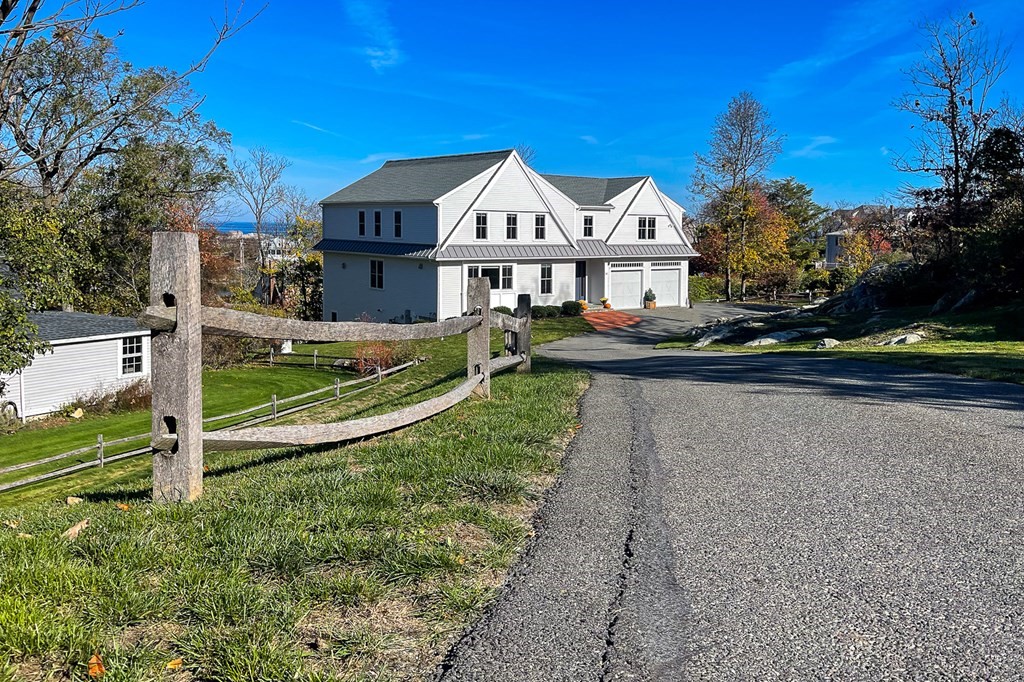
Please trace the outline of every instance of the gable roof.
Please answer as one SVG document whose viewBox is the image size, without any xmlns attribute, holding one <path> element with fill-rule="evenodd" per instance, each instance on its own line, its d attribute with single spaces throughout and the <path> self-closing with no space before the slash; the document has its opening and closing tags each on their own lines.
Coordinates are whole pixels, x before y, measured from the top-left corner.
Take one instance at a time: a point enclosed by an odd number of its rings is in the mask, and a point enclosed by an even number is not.
<svg viewBox="0 0 1024 682">
<path fill-rule="evenodd" d="M 150 330 L 142 326 L 133 318 L 98 315 L 80 312 L 47 311 L 29 314 L 30 321 L 38 327 L 38 337 L 44 341 L 53 342 L 62 340 L 135 333 L 148 335 Z"/>
<path fill-rule="evenodd" d="M 387 161 L 381 168 L 362 178 L 324 199 L 321 203 L 432 202 L 506 159 L 514 150 L 508 149 L 499 151 L 408 159 Z"/>
<path fill-rule="evenodd" d="M 602 206 L 631 187 L 646 179 L 646 176 L 607 178 L 542 174 L 542 177 L 580 206 Z"/>
</svg>

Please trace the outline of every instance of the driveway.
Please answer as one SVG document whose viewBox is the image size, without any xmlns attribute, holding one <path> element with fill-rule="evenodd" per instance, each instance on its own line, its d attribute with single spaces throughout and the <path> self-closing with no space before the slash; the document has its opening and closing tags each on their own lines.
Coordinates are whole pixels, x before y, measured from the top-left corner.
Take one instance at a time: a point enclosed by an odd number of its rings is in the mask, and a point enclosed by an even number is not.
<svg viewBox="0 0 1024 682">
<path fill-rule="evenodd" d="M 721 316 L 724 308 L 706 307 L 649 317 L 633 327 L 568 339 L 544 347 L 543 354 L 577 363 L 593 372 L 593 382 L 582 403 L 582 428 L 567 454 L 562 477 L 540 513 L 538 534 L 493 607 L 451 654 L 440 677 L 445 680 L 937 680 L 1024 679 L 1024 388 L 879 365 L 838 360 L 653 350 L 651 342 L 692 322 Z"/>
</svg>

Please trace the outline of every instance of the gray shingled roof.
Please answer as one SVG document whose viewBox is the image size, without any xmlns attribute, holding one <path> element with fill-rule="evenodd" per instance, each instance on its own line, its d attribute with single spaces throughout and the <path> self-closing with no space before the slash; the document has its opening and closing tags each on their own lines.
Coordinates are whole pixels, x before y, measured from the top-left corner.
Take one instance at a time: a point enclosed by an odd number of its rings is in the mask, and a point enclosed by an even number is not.
<svg viewBox="0 0 1024 682">
<path fill-rule="evenodd" d="M 581 206 L 601 206 L 636 184 L 646 179 L 646 176 L 611 178 L 603 178 L 542 174 L 542 177 Z"/>
<path fill-rule="evenodd" d="M 637 244 L 611 245 L 601 240 L 578 240 L 579 249 L 566 245 L 517 245 L 497 244 L 451 245 L 439 252 L 436 257 L 440 260 L 505 259 L 562 259 L 660 256 L 681 258 L 696 256 L 696 252 L 684 245 L 660 244 L 643 245 Z"/>
<path fill-rule="evenodd" d="M 132 318 L 98 315 L 80 312 L 46 311 L 30 314 L 30 319 L 38 328 L 38 337 L 46 341 L 53 342 L 62 340 L 119 334 L 142 333 L 148 334 L 150 330 L 140 325 Z"/>
<path fill-rule="evenodd" d="M 507 158 L 514 150 L 503 150 L 491 152 L 431 157 L 388 161 L 379 169 L 342 189 L 323 200 L 322 204 L 346 203 L 403 202 L 432 202 Z"/>
<path fill-rule="evenodd" d="M 428 258 L 435 245 L 395 242 L 383 242 L 359 240 L 323 239 L 313 248 L 319 251 L 395 256 L 414 258 Z"/>
</svg>

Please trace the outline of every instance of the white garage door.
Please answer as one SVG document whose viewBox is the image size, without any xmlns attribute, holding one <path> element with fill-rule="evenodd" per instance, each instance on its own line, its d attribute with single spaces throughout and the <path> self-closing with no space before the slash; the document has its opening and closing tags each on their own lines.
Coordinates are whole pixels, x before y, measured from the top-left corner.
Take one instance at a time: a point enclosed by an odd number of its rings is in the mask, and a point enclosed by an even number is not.
<svg viewBox="0 0 1024 682">
<path fill-rule="evenodd" d="M 610 302 L 614 308 L 621 309 L 637 308 L 642 307 L 642 270 L 612 270 L 610 278 Z"/>
<path fill-rule="evenodd" d="M 651 287 L 656 295 L 656 301 L 659 306 L 679 306 L 680 270 L 676 269 L 656 269 L 652 271 L 652 283 Z"/>
</svg>

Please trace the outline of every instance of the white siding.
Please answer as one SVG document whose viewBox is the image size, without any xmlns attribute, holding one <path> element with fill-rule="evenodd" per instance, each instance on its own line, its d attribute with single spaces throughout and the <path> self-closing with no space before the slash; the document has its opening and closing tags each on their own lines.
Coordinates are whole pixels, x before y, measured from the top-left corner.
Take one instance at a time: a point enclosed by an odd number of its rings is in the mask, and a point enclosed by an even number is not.
<svg viewBox="0 0 1024 682">
<path fill-rule="evenodd" d="M 137 380 L 149 378 L 150 372 L 150 338 L 146 332 L 125 336 L 143 336 L 143 369 L 141 373 L 121 376 L 121 350 L 122 338 L 117 338 L 69 343 L 54 342 L 51 352 L 36 356 L 30 365 L 23 370 L 24 402 L 18 392 L 20 381 L 17 375 L 10 376 L 12 392 L 2 400 L 14 402 L 23 416 L 30 417 L 48 414 L 79 397 L 95 392 L 112 390 Z"/>
<path fill-rule="evenodd" d="M 403 321 L 409 315 L 413 321 L 419 318 L 437 318 L 437 266 L 432 261 L 349 254 L 324 253 L 324 319 L 330 321 L 336 312 L 338 321 L 358 320 L 363 313 L 378 322 Z M 369 263 L 371 259 L 384 261 L 384 289 L 370 289 Z"/>
<path fill-rule="evenodd" d="M 540 280 L 541 262 L 528 262 L 519 264 L 515 289 L 517 294 L 530 293 L 533 305 L 559 305 L 566 300 L 575 300 L 575 261 L 553 261 L 552 266 L 552 294 L 540 294 Z"/>
<path fill-rule="evenodd" d="M 347 205 L 325 204 L 323 208 L 323 225 L 325 238 L 340 239 L 428 244 L 437 244 L 437 208 L 432 204 L 387 204 Z M 394 213 L 397 209 L 402 212 L 402 237 L 397 240 L 394 236 Z M 366 236 L 362 237 L 358 236 L 358 213 L 361 209 L 366 212 Z M 382 237 L 374 237 L 374 213 L 378 209 L 382 214 Z"/>
<path fill-rule="evenodd" d="M 440 224 L 439 228 L 440 240 L 446 239 L 456 225 L 463 217 L 468 208 L 472 205 L 495 172 L 496 167 L 475 178 L 447 195 L 439 203 Z"/>
<path fill-rule="evenodd" d="M 660 193 L 649 180 L 640 190 L 629 206 L 618 227 L 608 241 L 613 244 L 634 244 L 639 243 L 680 244 L 684 243 L 673 224 L 677 219 L 672 217 L 660 200 Z M 656 241 L 638 240 L 637 219 L 642 216 L 653 217 L 657 218 Z"/>
<path fill-rule="evenodd" d="M 463 312 L 462 303 L 462 278 L 463 268 L 460 263 L 446 263 L 438 265 L 439 288 L 438 295 L 440 309 L 438 319 L 445 319 L 458 316 Z"/>
</svg>

